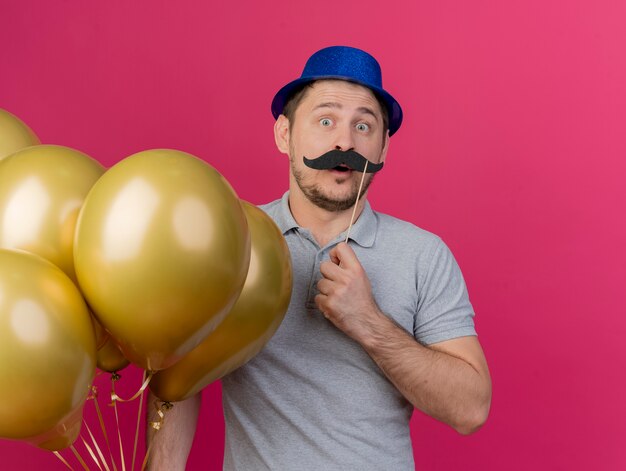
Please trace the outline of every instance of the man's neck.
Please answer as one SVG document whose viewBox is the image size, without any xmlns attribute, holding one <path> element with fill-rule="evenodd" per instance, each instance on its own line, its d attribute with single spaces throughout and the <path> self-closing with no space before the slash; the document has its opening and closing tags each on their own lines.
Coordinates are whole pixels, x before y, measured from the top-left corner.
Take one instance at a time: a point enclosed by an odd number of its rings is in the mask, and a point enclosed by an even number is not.
<svg viewBox="0 0 626 471">
<path fill-rule="evenodd" d="M 299 226 L 310 230 L 313 236 L 320 246 L 323 247 L 347 229 L 350 223 L 353 211 L 353 207 L 343 211 L 328 211 L 317 206 L 305 197 L 301 192 L 295 191 L 290 191 L 289 198 L 289 204 L 292 215 Z M 355 223 L 365 207 L 366 195 L 365 195 L 358 201 L 354 219 Z"/>
</svg>

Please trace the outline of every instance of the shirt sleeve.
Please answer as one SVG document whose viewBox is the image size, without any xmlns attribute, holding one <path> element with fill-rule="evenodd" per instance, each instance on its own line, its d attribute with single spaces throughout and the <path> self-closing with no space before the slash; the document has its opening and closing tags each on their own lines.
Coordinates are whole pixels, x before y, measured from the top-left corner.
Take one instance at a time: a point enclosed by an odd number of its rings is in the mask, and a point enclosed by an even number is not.
<svg viewBox="0 0 626 471">
<path fill-rule="evenodd" d="M 418 297 L 417 312 L 415 316 L 413 332 L 416 339 L 421 343 L 426 345 L 465 336 L 471 336 L 476 334 L 473 318 L 474 312 L 470 302 L 465 282 L 460 269 L 450 250 L 442 240 L 438 238 L 424 265 L 418 267 L 417 287 Z"/>
</svg>

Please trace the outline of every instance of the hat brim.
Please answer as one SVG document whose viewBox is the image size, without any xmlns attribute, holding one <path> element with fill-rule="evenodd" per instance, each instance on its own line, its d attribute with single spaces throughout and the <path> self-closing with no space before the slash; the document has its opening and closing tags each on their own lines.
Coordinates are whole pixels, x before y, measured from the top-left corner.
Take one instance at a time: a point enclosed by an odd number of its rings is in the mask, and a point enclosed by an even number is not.
<svg viewBox="0 0 626 471">
<path fill-rule="evenodd" d="M 399 128 L 402 122 L 403 116 L 402 110 L 399 104 L 389 93 L 382 89 L 346 76 L 334 75 L 322 75 L 324 76 L 302 77 L 287 84 L 278 91 L 273 100 L 271 106 L 272 114 L 276 120 L 282 113 L 285 105 L 291 96 L 300 88 L 312 82 L 319 80 L 331 79 L 342 80 L 358 84 L 372 90 L 385 104 L 388 112 L 389 128 L 389 136 L 393 135 Z"/>
</svg>

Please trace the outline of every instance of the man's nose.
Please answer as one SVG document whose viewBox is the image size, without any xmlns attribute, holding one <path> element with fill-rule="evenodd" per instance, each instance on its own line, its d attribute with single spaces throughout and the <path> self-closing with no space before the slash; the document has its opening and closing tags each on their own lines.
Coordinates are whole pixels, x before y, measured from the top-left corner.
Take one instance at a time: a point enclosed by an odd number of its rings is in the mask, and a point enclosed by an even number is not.
<svg viewBox="0 0 626 471">
<path fill-rule="evenodd" d="M 335 149 L 343 151 L 352 150 L 354 149 L 354 138 L 351 126 L 343 126 L 336 129 L 335 142 Z"/>
</svg>

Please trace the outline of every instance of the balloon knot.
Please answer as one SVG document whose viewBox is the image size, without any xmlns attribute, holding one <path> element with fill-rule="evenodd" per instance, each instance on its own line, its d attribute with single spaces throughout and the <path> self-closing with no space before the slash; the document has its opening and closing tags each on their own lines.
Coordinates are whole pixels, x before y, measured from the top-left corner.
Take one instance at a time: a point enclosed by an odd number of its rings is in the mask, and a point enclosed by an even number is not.
<svg viewBox="0 0 626 471">
<path fill-rule="evenodd" d="M 165 413 L 173 407 L 173 403 L 166 401 L 162 402 L 160 406 L 157 405 L 159 401 L 154 401 L 154 405 L 156 412 L 159 417 L 159 421 L 150 422 L 150 424 L 156 431 L 160 430 L 163 425 L 165 417 Z"/>
<path fill-rule="evenodd" d="M 89 389 L 89 393 L 87 399 L 88 400 L 93 400 L 97 399 L 98 395 L 98 391 L 96 386 L 92 385 L 91 385 Z"/>
</svg>

